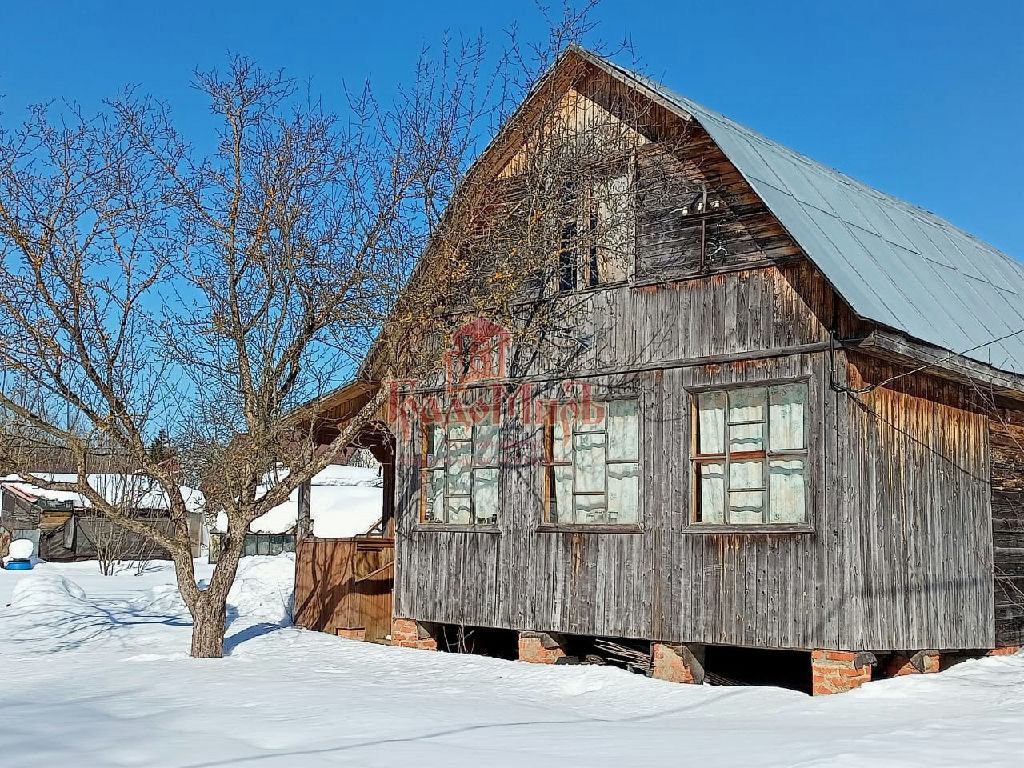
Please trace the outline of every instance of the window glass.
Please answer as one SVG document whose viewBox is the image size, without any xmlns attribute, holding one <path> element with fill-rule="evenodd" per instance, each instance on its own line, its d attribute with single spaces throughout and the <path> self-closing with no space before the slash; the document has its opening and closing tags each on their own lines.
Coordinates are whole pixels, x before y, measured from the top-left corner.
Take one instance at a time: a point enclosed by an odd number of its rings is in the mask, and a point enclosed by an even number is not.
<svg viewBox="0 0 1024 768">
<path fill-rule="evenodd" d="M 607 421 L 609 414 L 609 404 L 594 404 L 588 409 L 581 408 L 580 418 L 576 419 L 572 429 L 577 433 L 584 432 L 603 432 L 608 428 Z"/>
<path fill-rule="evenodd" d="M 572 453 L 571 428 L 567 435 L 561 422 L 557 422 L 552 425 L 550 432 L 550 448 L 552 460 L 557 462 L 566 461 L 571 461 Z"/>
<path fill-rule="evenodd" d="M 574 436 L 575 493 L 605 492 L 605 472 L 606 454 L 605 437 L 604 433 L 581 433 Z"/>
<path fill-rule="evenodd" d="M 633 240 L 635 236 L 631 213 L 633 209 L 628 177 L 624 175 L 612 177 L 601 189 L 597 202 L 597 223 L 600 228 L 599 238 L 599 282 L 607 283 L 625 280 L 627 276 L 627 267 L 633 255 Z"/>
<path fill-rule="evenodd" d="M 499 427 L 495 425 L 478 425 L 473 428 L 473 440 L 474 464 L 482 465 L 497 464 L 499 449 Z"/>
<path fill-rule="evenodd" d="M 771 390 L 769 423 L 771 427 L 770 446 L 773 451 L 794 450 L 801 450 L 805 448 L 805 420 L 807 387 L 802 384 L 775 386 Z"/>
<path fill-rule="evenodd" d="M 427 460 L 430 466 L 438 467 L 443 465 L 445 440 L 443 427 L 439 425 L 433 424 L 427 426 L 427 444 L 426 448 Z"/>
<path fill-rule="evenodd" d="M 694 454 L 695 522 L 739 525 L 801 523 L 807 521 L 806 472 L 807 384 L 803 382 L 765 387 L 750 387 L 699 393 L 695 398 L 697 429 Z"/>
<path fill-rule="evenodd" d="M 586 494 L 576 493 L 574 501 L 576 522 L 582 524 L 603 524 L 607 522 L 605 498 L 604 494 Z"/>
<path fill-rule="evenodd" d="M 801 458 L 785 460 L 775 460 L 770 463 L 770 523 L 797 523 L 803 521 L 805 505 L 805 461 Z"/>
<path fill-rule="evenodd" d="M 470 524 L 470 500 L 468 496 L 449 496 L 447 502 L 448 522 L 454 524 Z"/>
<path fill-rule="evenodd" d="M 754 524 L 763 522 L 764 500 L 764 493 L 760 491 L 730 491 L 729 522 L 735 524 Z"/>
<path fill-rule="evenodd" d="M 461 440 L 465 440 L 467 441 L 471 439 L 472 429 L 469 425 L 459 423 L 449 425 L 447 436 L 450 441 Z"/>
<path fill-rule="evenodd" d="M 449 441 L 447 461 L 448 483 L 447 490 L 448 494 L 466 495 L 470 494 L 472 468 L 471 455 L 472 443 L 468 441 Z"/>
<path fill-rule="evenodd" d="M 436 425 L 424 425 L 424 438 L 427 453 L 422 474 L 423 490 L 423 505 L 422 518 L 423 522 L 459 525 L 479 524 L 484 525 L 497 525 L 500 508 L 500 472 L 499 467 L 500 443 L 498 426 L 485 424 L 471 427 L 461 423 L 451 423 L 446 428 Z"/>
<path fill-rule="evenodd" d="M 759 388 L 747 389 L 734 390 L 728 393 L 729 399 L 729 423 L 734 424 L 764 421 L 764 415 L 766 395 L 766 390 Z"/>
<path fill-rule="evenodd" d="M 725 418 L 727 395 L 723 392 L 706 392 L 698 395 L 699 411 L 699 452 L 705 454 L 720 454 L 725 452 Z"/>
<path fill-rule="evenodd" d="M 720 463 L 698 464 L 700 501 L 701 521 L 711 523 L 725 523 L 725 463 Z"/>
<path fill-rule="evenodd" d="M 764 425 L 760 423 L 751 423 L 749 424 L 730 425 L 729 430 L 730 439 L 729 444 L 729 453 L 735 453 L 764 450 L 763 438 L 763 431 Z"/>
<path fill-rule="evenodd" d="M 604 417 L 586 424 L 579 419 L 566 425 L 556 421 L 546 427 L 550 465 L 547 472 L 549 506 L 548 522 L 560 524 L 637 524 L 639 520 L 640 475 L 638 458 L 640 442 L 638 404 L 636 400 L 621 399 L 601 404 Z"/>
<path fill-rule="evenodd" d="M 760 459 L 750 461 L 732 461 L 729 466 L 730 490 L 760 489 L 764 487 L 763 474 L 763 463 Z"/>
<path fill-rule="evenodd" d="M 443 507 L 444 501 L 444 486 L 445 470 L 431 470 L 429 477 L 430 487 L 429 485 L 428 519 L 434 521 L 444 521 L 444 511 Z"/>
<path fill-rule="evenodd" d="M 499 470 L 495 468 L 481 468 L 475 470 L 473 480 L 473 499 L 475 514 L 475 521 L 479 524 L 496 524 L 498 515 L 498 506 Z"/>
<path fill-rule="evenodd" d="M 573 470 L 571 465 L 551 466 L 551 480 L 553 484 L 553 492 L 552 496 L 553 508 L 550 514 L 550 522 L 555 523 L 565 522 L 572 523 Z"/>
<path fill-rule="evenodd" d="M 633 400 L 615 400 L 607 404 L 608 436 L 608 459 L 612 461 L 637 461 L 639 452 L 639 436 L 637 412 L 638 404 Z"/>
<path fill-rule="evenodd" d="M 639 470 L 638 463 L 632 462 L 608 464 L 608 510 L 609 522 L 613 523 L 632 524 L 639 522 L 638 511 L 639 489 Z"/>
<path fill-rule="evenodd" d="M 559 236 L 558 262 L 554 283 L 558 291 L 569 291 L 625 280 L 628 276 L 628 266 L 633 257 L 635 236 L 633 192 L 627 174 L 619 174 L 579 190 L 576 184 L 567 184 L 560 202 L 556 232 Z"/>
</svg>

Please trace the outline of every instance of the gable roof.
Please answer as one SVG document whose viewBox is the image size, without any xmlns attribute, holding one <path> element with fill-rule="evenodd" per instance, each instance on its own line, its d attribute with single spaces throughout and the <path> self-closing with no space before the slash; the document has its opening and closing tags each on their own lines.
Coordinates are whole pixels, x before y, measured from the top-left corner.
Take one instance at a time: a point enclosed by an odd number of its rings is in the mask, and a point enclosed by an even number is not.
<svg viewBox="0 0 1024 768">
<path fill-rule="evenodd" d="M 878 191 L 783 146 L 636 73 L 577 46 L 570 50 L 619 80 L 638 88 L 681 117 L 697 120 L 830 283 L 858 315 L 928 343 L 1004 371 L 1024 375 L 1024 265 L 933 214 Z"/>
</svg>

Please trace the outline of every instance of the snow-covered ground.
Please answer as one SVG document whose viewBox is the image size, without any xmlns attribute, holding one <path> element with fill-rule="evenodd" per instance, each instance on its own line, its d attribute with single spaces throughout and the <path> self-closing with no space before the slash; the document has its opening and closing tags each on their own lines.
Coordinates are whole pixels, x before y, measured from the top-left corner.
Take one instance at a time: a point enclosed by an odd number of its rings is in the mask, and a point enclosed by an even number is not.
<svg viewBox="0 0 1024 768">
<path fill-rule="evenodd" d="M 665 683 L 601 667 L 549 667 L 364 644 L 288 627 L 292 557 L 246 558 L 231 600 L 227 659 L 188 659 L 189 619 L 174 590 L 171 570 L 162 565 L 142 575 L 101 576 L 94 563 L 43 564 L 30 572 L 0 571 L 0 763 L 4 766 L 361 766 L 529 767 L 738 766 L 1019 766 L 1024 764 L 1024 655 L 971 661 L 944 673 L 877 682 L 849 694 L 814 699 L 783 689 L 698 687 Z"/>
</svg>

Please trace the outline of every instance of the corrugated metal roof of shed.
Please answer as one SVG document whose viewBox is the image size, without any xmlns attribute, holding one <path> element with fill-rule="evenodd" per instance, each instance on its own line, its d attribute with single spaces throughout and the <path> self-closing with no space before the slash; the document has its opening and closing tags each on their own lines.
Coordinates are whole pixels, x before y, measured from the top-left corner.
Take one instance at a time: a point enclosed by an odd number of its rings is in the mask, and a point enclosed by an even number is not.
<svg viewBox="0 0 1024 768">
<path fill-rule="evenodd" d="M 676 93 L 658 83 L 583 50 L 583 54 L 643 86 L 697 120 L 857 314 L 934 345 L 1009 372 L 1024 374 L 1024 265 L 933 214 L 867 186 L 835 170 L 822 165 Z"/>
</svg>

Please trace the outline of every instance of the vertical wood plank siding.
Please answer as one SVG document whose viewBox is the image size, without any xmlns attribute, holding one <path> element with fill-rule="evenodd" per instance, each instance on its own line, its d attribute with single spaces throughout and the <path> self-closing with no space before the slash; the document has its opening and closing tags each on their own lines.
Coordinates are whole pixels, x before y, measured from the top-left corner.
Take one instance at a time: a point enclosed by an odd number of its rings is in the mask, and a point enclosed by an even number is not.
<svg viewBox="0 0 1024 768">
<path fill-rule="evenodd" d="M 392 540 L 379 538 L 315 539 L 306 537 L 296 543 L 296 567 L 293 615 L 296 626 L 335 634 L 340 630 L 365 629 L 365 640 L 383 643 L 391 631 L 394 572 L 394 546 Z"/>
<path fill-rule="evenodd" d="M 992 529 L 993 529 L 995 590 L 995 644 L 1001 646 L 1024 645 L 1024 411 L 1010 409 L 991 421 Z"/>
<path fill-rule="evenodd" d="M 497 532 L 431 530 L 419 525 L 419 440 L 398 437 L 395 614 L 424 621 L 660 640 L 785 648 L 875 649 L 984 648 L 994 643 L 988 421 L 957 400 L 955 386 L 936 384 L 880 388 L 856 398 L 831 386 L 882 380 L 886 371 L 869 360 L 824 352 L 794 354 L 715 365 L 659 365 L 665 361 L 811 344 L 829 338 L 819 314 L 830 302 L 828 289 L 806 262 L 736 272 L 654 288 L 618 288 L 595 292 L 585 299 L 581 326 L 593 341 L 573 362 L 574 371 L 604 390 L 635 390 L 641 402 L 641 533 L 539 532 L 543 511 L 543 472 L 523 460 L 539 439 L 539 430 L 523 428 L 513 405 L 504 414 L 500 520 Z M 810 381 L 809 533 L 701 534 L 690 522 L 691 491 L 689 389 L 795 378 Z"/>
</svg>

